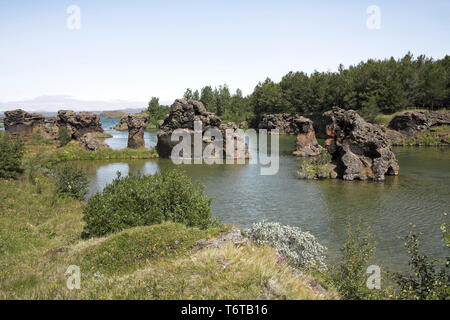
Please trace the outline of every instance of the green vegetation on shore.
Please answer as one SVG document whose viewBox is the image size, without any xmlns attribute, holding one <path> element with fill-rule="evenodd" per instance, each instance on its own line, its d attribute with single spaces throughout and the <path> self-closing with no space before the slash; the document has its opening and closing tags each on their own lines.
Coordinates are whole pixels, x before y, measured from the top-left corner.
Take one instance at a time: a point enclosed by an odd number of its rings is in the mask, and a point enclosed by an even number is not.
<svg viewBox="0 0 450 320">
<path fill-rule="evenodd" d="M 22 159 L 24 152 L 24 145 L 21 139 L 13 139 L 3 132 L 0 132 L 0 178 L 16 178 L 22 171 Z"/>
<path fill-rule="evenodd" d="M 16 176 L 16 180 L 0 180 L 0 299 L 262 299 L 332 299 L 337 297 L 335 293 L 318 291 L 309 285 L 310 278 L 298 275 L 288 263 L 278 261 L 277 250 L 268 246 L 259 246 L 249 243 L 238 246 L 227 243 L 214 250 L 193 245 L 199 240 L 212 239 L 233 228 L 216 223 L 211 217 L 210 198 L 203 196 L 197 186 L 175 171 L 141 178 L 134 176 L 116 180 L 103 194 L 92 198 L 86 204 L 81 200 L 86 191 L 86 182 L 84 173 L 66 161 L 78 159 L 102 159 L 114 155 L 111 150 L 85 151 L 74 141 L 62 147 L 55 144 L 26 145 L 24 164 L 17 162 L 21 173 L 25 167 L 25 174 Z M 142 216 L 152 217 L 151 225 L 138 217 L 129 224 L 121 224 L 104 237 L 84 238 L 86 227 L 94 217 L 113 209 L 125 220 L 131 218 L 140 205 Z M 81 290 L 71 290 L 67 288 L 67 268 L 72 265 L 79 265 L 81 274 Z M 109 189 L 115 198 L 121 193 L 124 204 L 114 207 L 114 203 L 99 203 L 106 198 Z M 123 158 L 125 152 L 136 152 L 140 156 L 143 150 L 121 150 L 114 154 Z M 159 183 L 146 184 L 151 190 L 140 187 L 140 180 Z M 161 212 L 166 216 L 156 220 L 150 212 Z M 159 197 L 154 198 L 156 189 L 160 189 Z M 8 138 L 7 145 L 18 142 Z M 2 170 L 12 169 L 2 164 Z"/>
<path fill-rule="evenodd" d="M 112 232 L 116 232 L 131 227 L 161 223 L 165 221 L 171 221 L 205 229 L 212 226 L 221 225 L 218 221 L 212 218 L 211 205 L 211 198 L 203 194 L 203 187 L 198 184 L 193 184 L 189 177 L 179 170 L 167 170 L 153 175 L 130 175 L 126 177 L 119 176 L 100 193 L 95 194 L 88 202 L 83 214 L 86 225 L 82 235 L 87 237 L 104 235 Z"/>
<path fill-rule="evenodd" d="M 299 167 L 297 171 L 297 176 L 302 179 L 319 179 L 336 178 L 335 166 L 331 162 L 331 156 L 324 148 L 318 156 L 307 158 L 299 159 Z"/>
<path fill-rule="evenodd" d="M 81 235 L 84 225 L 82 212 L 85 205 L 81 201 L 66 197 L 62 198 L 55 196 L 55 188 L 50 178 L 41 177 L 41 190 L 37 194 L 37 187 L 24 178 L 12 181 L 0 180 L 0 263 L 2 270 L 0 274 L 0 299 L 262 299 L 332 299 L 337 297 L 332 293 L 321 293 L 311 288 L 307 277 L 298 275 L 288 264 L 278 261 L 275 249 L 268 246 L 257 246 L 251 243 L 240 246 L 224 245 L 216 249 L 200 248 L 192 250 L 194 244 L 201 239 L 212 239 L 222 232 L 230 230 L 230 226 L 201 229 L 171 222 L 149 226 L 131 228 L 99 238 L 82 239 Z M 81 288 L 77 290 L 69 290 L 66 285 L 67 278 L 66 270 L 71 265 L 80 266 Z"/>
<path fill-rule="evenodd" d="M 113 110 L 115 111 L 103 111 L 100 115 L 100 117 L 103 117 L 107 119 L 119 119 L 126 115 L 127 114 L 123 111 L 117 110 Z"/>
<path fill-rule="evenodd" d="M 417 133 L 413 138 L 402 140 L 404 141 L 392 143 L 393 145 L 404 146 L 441 146 L 441 145 L 445 146 L 449 145 L 450 141 L 450 125 L 443 125 L 441 126 L 437 126 L 425 131 Z"/>
<path fill-rule="evenodd" d="M 75 141 L 72 141 L 63 147 L 59 148 L 55 145 L 47 145 L 31 146 L 26 151 L 25 156 L 26 158 L 35 156 L 40 153 L 45 154 L 46 161 L 50 166 L 64 161 L 79 160 L 104 160 L 127 159 L 146 159 L 157 158 L 158 154 L 154 148 L 149 149 L 145 148 L 133 149 L 128 148 L 117 150 L 106 148 L 101 148 L 96 151 L 87 151 Z"/>
</svg>

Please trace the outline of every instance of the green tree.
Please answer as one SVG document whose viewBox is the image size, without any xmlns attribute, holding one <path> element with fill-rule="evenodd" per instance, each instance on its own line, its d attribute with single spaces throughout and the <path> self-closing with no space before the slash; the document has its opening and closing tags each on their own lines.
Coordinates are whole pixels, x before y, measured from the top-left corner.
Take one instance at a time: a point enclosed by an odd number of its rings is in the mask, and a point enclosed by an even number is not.
<svg viewBox="0 0 450 320">
<path fill-rule="evenodd" d="M 24 152 L 24 144 L 20 138 L 12 138 L 8 136 L 5 132 L 0 131 L 0 178 L 17 178 L 18 175 L 23 172 L 22 164 L 22 160 Z"/>
<path fill-rule="evenodd" d="M 184 98 L 189 99 L 187 100 L 193 99 L 193 94 L 192 89 L 188 88 L 188 90 L 187 88 L 183 96 Z"/>
<path fill-rule="evenodd" d="M 200 100 L 208 111 L 215 112 L 216 110 L 216 106 L 214 94 L 211 86 L 206 86 L 201 89 L 201 93 Z"/>
<path fill-rule="evenodd" d="M 159 104 L 159 98 L 155 97 L 152 97 L 148 105 L 147 112 L 149 115 L 149 120 L 150 124 L 155 125 L 153 126 L 159 127 L 159 123 L 158 122 L 162 120 L 169 110 L 168 106 Z"/>
</svg>

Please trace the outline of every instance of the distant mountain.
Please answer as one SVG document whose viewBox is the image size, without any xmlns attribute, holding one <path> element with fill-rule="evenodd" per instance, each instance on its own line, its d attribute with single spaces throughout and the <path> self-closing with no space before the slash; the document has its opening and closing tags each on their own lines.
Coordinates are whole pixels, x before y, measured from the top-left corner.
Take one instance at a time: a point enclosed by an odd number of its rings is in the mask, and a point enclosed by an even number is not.
<svg viewBox="0 0 450 320">
<path fill-rule="evenodd" d="M 58 110 L 63 109 L 68 109 L 76 111 L 88 111 L 100 113 L 105 110 L 122 110 L 127 113 L 135 113 L 141 111 L 147 107 L 148 102 L 119 100 L 105 101 L 95 101 L 81 100 L 65 95 L 57 95 L 55 96 L 41 96 L 28 100 L 4 102 L 0 102 L 0 111 L 10 110 L 19 108 L 29 112 L 37 112 L 51 116 L 51 114 L 55 115 Z"/>
</svg>

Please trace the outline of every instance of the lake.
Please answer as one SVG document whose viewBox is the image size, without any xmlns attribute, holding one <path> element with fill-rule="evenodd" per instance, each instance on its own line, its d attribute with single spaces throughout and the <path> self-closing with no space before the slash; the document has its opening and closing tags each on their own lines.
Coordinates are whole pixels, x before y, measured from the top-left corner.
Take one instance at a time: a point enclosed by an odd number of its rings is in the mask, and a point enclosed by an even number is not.
<svg viewBox="0 0 450 320">
<path fill-rule="evenodd" d="M 407 268 L 407 253 L 400 238 L 408 234 L 411 223 L 415 224 L 417 230 L 423 232 L 423 249 L 429 254 L 442 257 L 449 251 L 441 244 L 440 231 L 441 214 L 450 211 L 450 152 L 448 147 L 395 147 L 394 151 L 400 164 L 400 174 L 396 177 L 388 177 L 384 183 L 334 180 L 301 180 L 296 177 L 296 170 L 301 160 L 290 155 L 294 148 L 295 136 L 280 136 L 280 167 L 277 175 L 267 176 L 260 175 L 260 164 L 225 165 L 184 165 L 176 166 L 168 159 L 133 160 L 127 161 L 97 161 L 81 162 L 90 177 L 90 195 L 99 191 L 116 177 L 116 172 L 120 171 L 124 175 L 133 172 L 152 174 L 162 169 L 177 167 L 182 169 L 196 181 L 202 182 L 206 187 L 205 192 L 214 198 L 212 205 L 213 215 L 221 218 L 224 223 L 246 228 L 263 219 L 299 227 L 314 234 L 328 249 L 329 262 L 339 260 L 339 248 L 345 240 L 347 220 L 354 222 L 360 218 L 370 226 L 377 242 L 377 248 L 373 263 L 392 270 L 403 270 Z M 104 141 L 117 150 L 127 146 L 127 133 L 108 129 L 119 121 L 115 119 L 102 119 L 104 130 L 114 136 Z M 156 133 L 145 132 L 146 147 L 156 146 Z M 256 146 L 250 146 L 251 153 L 256 150 Z"/>
</svg>

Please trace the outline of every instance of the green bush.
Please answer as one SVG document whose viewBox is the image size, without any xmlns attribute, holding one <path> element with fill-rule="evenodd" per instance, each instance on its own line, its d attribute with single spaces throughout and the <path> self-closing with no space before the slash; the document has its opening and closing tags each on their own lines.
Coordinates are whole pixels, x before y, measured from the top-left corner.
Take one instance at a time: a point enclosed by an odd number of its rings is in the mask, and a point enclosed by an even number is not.
<svg viewBox="0 0 450 320">
<path fill-rule="evenodd" d="M 68 133 L 67 128 L 63 127 L 59 127 L 58 131 L 58 135 L 59 147 L 62 147 L 66 145 L 71 141 L 71 137 Z"/>
<path fill-rule="evenodd" d="M 83 211 L 83 218 L 86 223 L 83 233 L 83 237 L 100 236 L 132 227 L 156 224 L 166 221 L 171 221 L 201 228 L 206 228 L 218 224 L 217 220 L 212 219 L 211 206 L 211 198 L 203 195 L 203 186 L 191 182 L 190 178 L 178 170 L 172 170 L 150 175 L 132 175 L 122 178 L 119 172 L 117 178 L 110 184 L 105 187 L 103 191 L 91 197 Z"/>
<path fill-rule="evenodd" d="M 64 164 L 64 165 L 57 167 L 53 170 L 53 175 L 56 180 L 56 195 L 63 197 L 68 196 L 79 200 L 83 200 L 88 191 L 88 179 L 86 175 L 82 169 L 78 168 L 72 164 Z"/>
<path fill-rule="evenodd" d="M 361 220 L 354 229 L 348 222 L 347 239 L 341 249 L 343 257 L 342 263 L 337 264 L 331 267 L 329 271 L 329 281 L 337 290 L 341 298 L 347 300 L 359 300 L 376 298 L 379 293 L 375 290 L 369 290 L 366 285 L 367 277 L 366 270 L 375 248 L 375 244 L 372 238 L 371 233 L 369 228 L 362 225 Z"/>
<path fill-rule="evenodd" d="M 326 149 L 322 149 L 319 155 L 312 157 L 306 158 L 301 160 L 299 167 L 297 171 L 297 176 L 301 179 L 315 179 L 334 178 L 338 177 L 335 171 L 335 167 L 332 163 L 332 157 Z"/>
<path fill-rule="evenodd" d="M 444 300 L 450 299 L 450 276 L 449 272 L 450 262 L 450 258 L 447 256 L 445 261 L 438 259 L 431 258 L 424 253 L 420 251 L 420 239 L 421 235 L 416 233 L 413 228 L 405 239 L 405 245 L 410 256 L 409 265 L 411 268 L 411 273 L 393 273 L 392 276 L 398 287 L 398 294 L 400 299 L 417 300 L 437 300 L 435 299 Z M 450 248 L 448 223 L 444 219 L 441 229 L 443 236 L 443 241 L 447 248 Z M 448 219 L 448 217 L 445 213 L 444 217 Z"/>
<path fill-rule="evenodd" d="M 23 172 L 22 165 L 22 160 L 24 152 L 24 144 L 20 138 L 15 139 L 9 137 L 5 132 L 0 132 L 0 178 L 17 178 L 19 173 Z"/>
</svg>

